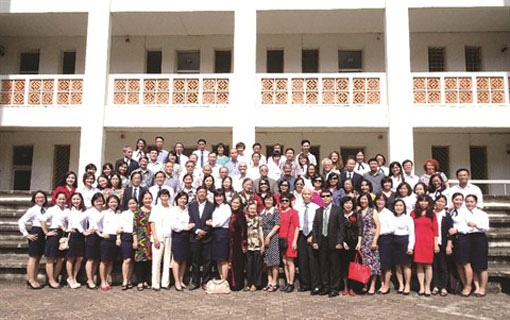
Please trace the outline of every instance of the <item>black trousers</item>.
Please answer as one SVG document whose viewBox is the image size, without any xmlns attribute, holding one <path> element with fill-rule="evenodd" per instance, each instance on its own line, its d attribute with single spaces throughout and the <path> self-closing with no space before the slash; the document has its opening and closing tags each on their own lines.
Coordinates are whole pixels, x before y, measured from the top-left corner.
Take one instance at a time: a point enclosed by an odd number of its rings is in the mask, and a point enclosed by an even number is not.
<svg viewBox="0 0 510 320">
<path fill-rule="evenodd" d="M 150 282 L 151 278 L 151 261 L 143 261 L 141 262 L 136 262 L 135 265 L 135 274 L 137 282 L 137 283 Z"/>
<path fill-rule="evenodd" d="M 262 256 L 259 249 L 255 251 L 247 251 L 246 258 L 246 270 L 247 286 L 250 287 L 253 285 L 258 289 L 262 287 L 262 277 L 263 261 Z"/>
<path fill-rule="evenodd" d="M 448 282 L 449 274 L 447 266 L 446 246 L 441 244 L 439 253 L 435 253 L 433 262 L 432 267 L 433 267 L 433 271 L 432 288 L 436 287 L 439 289 L 446 289 Z"/>
<path fill-rule="evenodd" d="M 192 283 L 196 285 L 206 284 L 211 278 L 212 258 L 211 259 L 212 249 L 212 243 L 202 243 L 201 241 L 191 242 L 192 261 L 191 265 Z M 202 277 L 200 277 L 200 267 L 202 267 Z"/>
<path fill-rule="evenodd" d="M 318 260 L 318 251 L 313 249 L 312 245 L 307 243 L 307 237 L 300 231 L 298 239 L 298 260 L 299 272 L 300 286 L 301 288 L 312 289 L 319 288 L 321 284 L 320 276 L 320 272 Z"/>
<path fill-rule="evenodd" d="M 340 250 L 334 249 L 330 249 L 328 242 L 326 237 L 321 236 L 319 240 L 319 253 L 320 275 L 322 287 L 323 290 L 334 291 L 339 292 L 341 283 L 340 264 Z"/>
</svg>

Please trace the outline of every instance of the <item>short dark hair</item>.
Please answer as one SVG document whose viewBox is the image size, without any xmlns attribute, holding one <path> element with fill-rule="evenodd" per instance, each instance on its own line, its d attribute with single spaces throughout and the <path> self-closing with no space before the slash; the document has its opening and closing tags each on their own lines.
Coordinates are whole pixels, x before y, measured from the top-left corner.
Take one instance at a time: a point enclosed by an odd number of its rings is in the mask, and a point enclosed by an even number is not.
<svg viewBox="0 0 510 320">
<path fill-rule="evenodd" d="M 374 162 L 374 160 L 377 164 L 377 162 L 376 158 L 372 157 L 374 158 L 370 158 L 368 161 L 368 164 L 370 164 L 370 162 Z"/>
<path fill-rule="evenodd" d="M 67 178 L 71 175 L 74 175 L 75 179 L 75 181 L 72 186 L 73 188 L 77 188 L 77 181 L 78 183 L 77 174 L 75 172 L 71 171 L 68 171 L 63 177 L 61 181 L 61 186 L 65 186 L 67 182 L 66 183 Z"/>
<path fill-rule="evenodd" d="M 165 140 L 162 136 L 156 136 L 155 139 L 156 142 L 159 138 L 160 139 L 163 141 L 165 141 Z"/>
<path fill-rule="evenodd" d="M 263 147 L 262 146 L 259 142 L 255 142 L 252 146 L 253 149 L 255 146 Z"/>
<path fill-rule="evenodd" d="M 134 171 L 136 172 L 132 172 L 130 176 L 130 180 L 132 181 L 134 176 L 136 175 L 140 175 L 141 180 L 142 178 L 142 173 L 139 171 Z"/>
<path fill-rule="evenodd" d="M 205 186 L 201 185 L 202 186 L 197 187 L 196 192 L 197 193 L 201 190 L 205 190 L 207 193 L 207 188 Z"/>
<path fill-rule="evenodd" d="M 465 198 L 466 201 L 467 198 L 471 198 L 470 197 L 474 199 L 476 203 L 477 201 L 478 203 L 478 197 L 476 195 L 472 194 L 468 194 Z"/>
<path fill-rule="evenodd" d="M 87 164 L 85 167 L 85 171 L 91 170 L 92 169 L 96 171 L 97 171 L 97 168 L 95 164 L 91 163 Z"/>
<path fill-rule="evenodd" d="M 95 201 L 99 199 L 101 199 L 104 205 L 105 201 L 103 194 L 99 192 L 98 192 L 96 193 L 92 196 L 91 201 L 92 206 L 93 206 Z"/>
<path fill-rule="evenodd" d="M 456 175 L 457 177 L 459 173 L 463 171 L 467 172 L 469 176 L 470 172 L 467 168 L 458 168 L 460 169 L 456 170 Z"/>
<path fill-rule="evenodd" d="M 379 153 L 373 158 L 376 158 L 376 160 L 378 156 L 379 158 L 379 156 L 383 158 L 383 165 L 386 164 L 386 158 L 383 154 Z"/>
<path fill-rule="evenodd" d="M 201 138 L 197 140 L 197 144 L 199 144 L 200 142 L 204 142 L 202 143 L 207 144 L 206 140 L 202 138 Z"/>
<path fill-rule="evenodd" d="M 177 206 L 178 201 L 181 197 L 185 197 L 186 198 L 186 202 L 187 204 L 189 200 L 189 196 L 188 193 L 184 192 L 185 191 L 181 191 L 175 196 L 174 201 L 174 202 Z"/>
<path fill-rule="evenodd" d="M 384 184 L 388 182 L 392 183 L 391 184 L 392 187 L 393 185 L 393 181 L 390 176 L 385 176 L 381 179 L 380 184 L 381 188 L 385 189 L 384 188 Z"/>
<path fill-rule="evenodd" d="M 223 196 L 225 202 L 226 198 L 225 193 L 223 190 L 219 189 L 214 192 L 214 203 L 215 207 L 218 207 L 219 206 L 217 202 L 216 201 L 216 197 L 219 196 Z"/>
<path fill-rule="evenodd" d="M 307 139 L 303 139 L 301 142 L 302 147 L 305 143 L 311 144 L 311 142 Z"/>
<path fill-rule="evenodd" d="M 246 149 L 246 147 L 245 143 L 241 142 L 239 142 L 235 145 L 236 149 L 242 147 L 240 148 Z"/>
<path fill-rule="evenodd" d="M 91 176 L 92 177 L 94 178 L 94 182 L 95 180 L 95 176 L 91 173 L 84 173 L 83 177 L 82 178 L 82 182 L 85 183 L 86 179 Z"/>
<path fill-rule="evenodd" d="M 402 162 L 402 166 L 403 166 L 407 163 L 411 163 L 411 165 L 414 165 L 413 161 L 409 159 L 407 159 Z"/>
</svg>

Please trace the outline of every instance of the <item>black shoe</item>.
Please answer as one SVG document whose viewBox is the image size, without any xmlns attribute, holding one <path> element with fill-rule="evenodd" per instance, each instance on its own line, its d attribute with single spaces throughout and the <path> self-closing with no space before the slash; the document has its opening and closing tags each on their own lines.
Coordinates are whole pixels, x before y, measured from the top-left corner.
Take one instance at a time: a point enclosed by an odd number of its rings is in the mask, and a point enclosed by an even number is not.
<svg viewBox="0 0 510 320">
<path fill-rule="evenodd" d="M 288 285 L 286 290 L 283 292 L 287 293 L 290 293 L 294 291 L 294 285 Z"/>
<path fill-rule="evenodd" d="M 206 290 L 206 284 L 202 284 L 201 288 L 204 290 Z"/>
<path fill-rule="evenodd" d="M 307 287 L 299 287 L 298 292 L 303 292 L 310 291 L 311 289 Z"/>
<path fill-rule="evenodd" d="M 57 286 L 53 286 L 49 283 L 48 282 L 48 287 L 52 289 L 60 289 L 63 288 L 59 285 L 61 284 L 57 284 Z"/>
<path fill-rule="evenodd" d="M 330 298 L 338 296 L 340 294 L 336 291 L 333 290 L 329 292 L 328 297 L 330 297 Z"/>
<path fill-rule="evenodd" d="M 190 284 L 189 290 L 192 291 L 197 289 L 201 287 L 200 286 L 196 284 L 192 284 L 191 286 Z"/>
<path fill-rule="evenodd" d="M 319 291 L 319 295 L 324 296 L 324 295 L 328 295 L 329 294 L 329 290 L 327 289 L 323 289 Z"/>
<path fill-rule="evenodd" d="M 311 292 L 310 294 L 312 295 L 316 295 L 320 294 L 321 290 L 318 288 L 314 288 Z"/>
<path fill-rule="evenodd" d="M 37 290 L 42 289 L 42 287 L 40 286 L 33 286 L 27 279 L 26 283 L 28 288 L 30 289 Z"/>
<path fill-rule="evenodd" d="M 286 291 L 289 285 L 290 284 L 285 284 L 281 289 L 280 287 L 280 291 L 284 291 L 282 292 Z"/>
</svg>

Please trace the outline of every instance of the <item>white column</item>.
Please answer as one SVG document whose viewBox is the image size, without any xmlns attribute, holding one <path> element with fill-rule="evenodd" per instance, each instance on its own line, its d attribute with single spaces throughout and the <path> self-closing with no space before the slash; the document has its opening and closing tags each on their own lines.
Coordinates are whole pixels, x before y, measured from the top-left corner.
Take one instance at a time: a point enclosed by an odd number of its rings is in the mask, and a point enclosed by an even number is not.
<svg viewBox="0 0 510 320">
<path fill-rule="evenodd" d="M 233 82 L 231 88 L 231 104 L 235 115 L 233 123 L 232 142 L 232 146 L 239 142 L 244 142 L 247 146 L 246 151 L 247 155 L 251 153 L 251 147 L 255 141 L 255 131 L 254 110 L 258 96 L 256 90 L 258 86 L 256 82 L 256 42 L 257 38 L 256 27 L 256 10 L 251 2 L 243 2 L 239 1 L 235 13 L 234 40 L 234 67 Z"/>
<path fill-rule="evenodd" d="M 100 169 L 103 160 L 104 138 L 104 115 L 107 93 L 107 82 L 109 71 L 111 32 L 110 0 L 105 0 L 92 3 L 88 15 L 88 20 L 85 64 L 83 109 L 87 112 L 84 114 L 81 129 L 79 167 L 80 176 L 84 173 L 84 169 L 87 164 L 94 163 Z"/>
<path fill-rule="evenodd" d="M 388 108 L 389 115 L 388 158 L 392 161 L 401 161 L 414 158 L 413 135 L 413 127 L 409 115 L 413 106 L 410 66 L 410 43 L 408 6 L 407 1 L 395 0 L 386 0 L 385 21 L 385 42 Z"/>
</svg>

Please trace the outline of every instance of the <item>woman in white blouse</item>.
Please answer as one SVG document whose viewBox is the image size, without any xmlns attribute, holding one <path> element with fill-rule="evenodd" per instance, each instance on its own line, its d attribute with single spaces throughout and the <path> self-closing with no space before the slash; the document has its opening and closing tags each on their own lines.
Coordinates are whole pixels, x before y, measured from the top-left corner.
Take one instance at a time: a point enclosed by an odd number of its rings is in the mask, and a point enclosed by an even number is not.
<svg viewBox="0 0 510 320">
<path fill-rule="evenodd" d="M 402 293 L 407 296 L 410 292 L 411 274 L 411 267 L 413 251 L 414 251 L 415 239 L 414 222 L 411 216 L 406 213 L 406 207 L 405 203 L 401 198 L 395 201 L 393 210 L 395 217 L 394 228 L 395 226 L 393 241 L 393 262 L 395 266 L 396 275 L 399 285 L 398 293 Z"/>
<path fill-rule="evenodd" d="M 85 213 L 86 207 L 85 209 L 83 198 L 80 193 L 74 193 L 71 197 L 68 202 L 69 213 L 68 218 L 68 227 L 67 232 L 69 232 L 69 249 L 66 254 L 67 261 L 66 262 L 66 268 L 68 276 L 67 282 L 70 288 L 76 289 L 82 286 L 76 279 L 81 266 L 82 261 L 85 254 L 85 238 L 83 234 L 87 226 L 87 217 Z"/>
<path fill-rule="evenodd" d="M 18 221 L 19 230 L 28 242 L 28 252 L 29 256 L 27 266 L 27 286 L 32 289 L 40 289 L 42 288 L 37 281 L 40 259 L 44 253 L 45 243 L 45 235 L 40 225 L 41 218 L 46 212 L 47 200 L 47 196 L 45 192 L 38 190 L 33 194 L 31 201 L 32 206 L 26 212 Z M 31 228 L 28 232 L 26 228 L 26 223 L 31 223 Z"/>
<path fill-rule="evenodd" d="M 94 281 L 94 277 L 97 272 L 100 256 L 100 238 L 98 234 L 100 231 L 100 221 L 102 221 L 104 201 L 103 195 L 98 191 L 92 198 L 91 201 L 93 206 L 89 209 L 86 212 L 88 227 L 84 234 L 86 239 L 85 242 L 85 253 L 86 263 L 85 268 L 87 279 L 87 289 L 97 289 L 96 285 Z"/>
<path fill-rule="evenodd" d="M 59 284 L 58 277 L 61 271 L 64 259 L 64 252 L 59 249 L 59 242 L 63 235 L 63 233 L 67 226 L 67 219 L 69 211 L 66 207 L 67 198 L 65 192 L 58 192 L 55 198 L 55 205 L 49 208 L 45 215 L 40 216 L 40 221 L 43 231 L 46 235 L 45 255 L 47 259 L 46 266 L 46 275 L 47 273 L 49 287 L 53 289 L 57 289 L 61 288 Z"/>
<path fill-rule="evenodd" d="M 101 221 L 101 230 L 99 234 L 101 238 L 100 251 L 100 264 L 99 269 L 101 281 L 100 290 L 107 291 L 112 289 L 108 281 L 108 279 L 111 274 L 113 267 L 113 261 L 114 261 L 121 243 L 117 238 L 118 231 L 120 226 L 120 217 L 121 213 L 120 208 L 120 199 L 115 195 L 110 195 L 107 200 L 107 205 L 108 209 L 104 211 L 103 217 Z"/>
<path fill-rule="evenodd" d="M 176 206 L 171 207 L 170 217 L 171 216 L 170 222 L 171 232 L 171 245 L 173 257 L 171 264 L 175 283 L 175 287 L 177 291 L 183 291 L 184 284 L 183 283 L 183 277 L 186 270 L 186 263 L 189 252 L 189 240 L 190 236 L 189 231 L 196 225 L 193 223 L 189 223 L 190 220 L 187 207 L 188 201 L 188 194 L 182 190 L 176 195 L 175 200 Z"/>
<path fill-rule="evenodd" d="M 408 183 L 407 182 L 403 182 L 399 184 L 397 188 L 396 199 L 402 199 L 406 205 L 406 212 L 412 212 L 414 209 L 416 201 L 416 196 Z"/>
<path fill-rule="evenodd" d="M 216 260 L 218 271 L 222 280 L 227 280 L 228 272 L 229 250 L 229 225 L 232 213 L 229 205 L 225 201 L 225 196 L 221 190 L 215 192 L 214 199 L 215 210 L 213 212 L 211 220 L 206 221 L 206 225 L 213 227 L 212 252 L 212 260 Z"/>
<path fill-rule="evenodd" d="M 378 193 L 374 200 L 380 226 L 380 232 L 377 240 L 379 253 L 379 257 L 381 265 L 381 287 L 377 293 L 384 294 L 389 293 L 390 287 L 389 288 L 393 265 L 392 260 L 392 241 L 394 230 L 394 222 L 395 218 L 393 214 L 386 206 L 388 200 L 384 194 Z"/>
<path fill-rule="evenodd" d="M 83 185 L 79 187 L 76 191 L 82 195 L 84 199 L 84 203 L 87 209 L 92 207 L 92 198 L 97 192 L 101 192 L 95 187 L 94 186 L 95 178 L 93 174 L 91 173 L 85 173 L 83 177 Z"/>
</svg>

